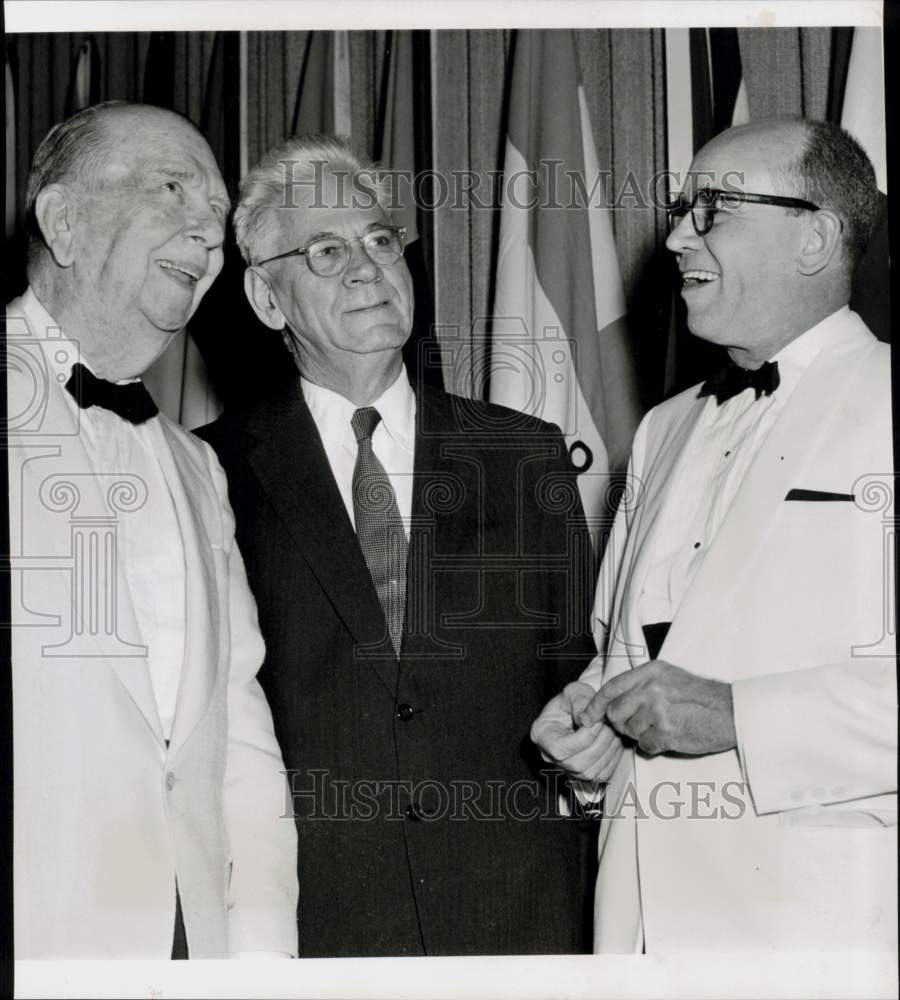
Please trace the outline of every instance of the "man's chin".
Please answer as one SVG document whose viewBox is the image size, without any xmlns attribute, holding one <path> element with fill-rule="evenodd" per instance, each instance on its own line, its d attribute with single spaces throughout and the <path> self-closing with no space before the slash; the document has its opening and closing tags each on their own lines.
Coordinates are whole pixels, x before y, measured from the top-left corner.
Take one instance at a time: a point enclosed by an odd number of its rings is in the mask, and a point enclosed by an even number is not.
<svg viewBox="0 0 900 1000">
<path fill-rule="evenodd" d="M 689 309 L 686 319 L 686 325 L 690 334 L 698 339 L 711 343 L 718 343 L 721 337 L 721 332 L 720 325 L 715 323 L 711 317 L 701 313 L 696 313 L 692 316 Z"/>
<path fill-rule="evenodd" d="M 354 338 L 358 348 L 365 352 L 400 350 L 404 347 L 412 332 L 394 323 L 376 324 L 367 328 L 361 337 Z"/>
<path fill-rule="evenodd" d="M 185 327 L 195 312 L 193 304 L 188 308 L 181 307 L 158 310 L 151 312 L 145 312 L 144 315 L 149 324 L 163 335 L 174 337 L 179 331 Z"/>
</svg>

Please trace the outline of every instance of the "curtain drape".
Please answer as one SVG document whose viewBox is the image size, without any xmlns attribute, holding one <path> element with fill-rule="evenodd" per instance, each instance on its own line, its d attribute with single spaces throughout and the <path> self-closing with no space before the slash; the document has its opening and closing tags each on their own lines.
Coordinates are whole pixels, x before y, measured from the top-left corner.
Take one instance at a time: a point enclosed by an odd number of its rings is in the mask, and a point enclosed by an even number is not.
<svg viewBox="0 0 900 1000">
<path fill-rule="evenodd" d="M 499 195 L 508 97 L 511 32 L 507 30 L 409 31 L 402 88 L 413 122 L 413 170 L 427 174 L 418 192 L 427 201 L 417 214 L 422 281 L 427 282 L 429 322 L 441 344 L 444 381 L 454 392 L 473 393 L 473 371 L 487 362 L 499 226 Z M 654 178 L 666 169 L 666 60 L 663 29 L 576 30 L 575 39 L 601 171 L 608 171 L 608 193 L 614 207 L 613 224 L 645 406 L 657 402 L 664 392 L 670 302 L 664 212 L 648 202 Z M 24 287 L 22 220 L 28 166 L 35 147 L 49 128 L 68 113 L 79 56 L 89 45 L 92 94 L 98 99 L 151 100 L 172 106 L 209 130 L 210 85 L 238 94 L 237 39 L 227 33 L 28 34 L 7 36 L 7 60 L 14 91 L 15 207 L 5 275 L 7 299 Z M 295 129 L 332 128 L 341 85 L 348 90 L 350 138 L 366 156 L 382 154 L 391 80 L 391 53 L 398 31 L 348 32 L 343 42 L 350 88 L 334 67 L 335 38 L 328 32 L 248 32 L 244 49 L 246 104 L 241 111 L 245 132 L 222 130 L 216 152 L 234 194 L 236 162 L 252 163 Z M 835 114 L 835 74 L 846 73 L 847 39 L 838 29 L 824 28 L 737 29 L 750 118 L 795 114 L 822 117 Z M 244 310 L 227 321 L 219 310 L 215 328 L 194 334 L 216 388 L 228 406 L 264 392 L 285 363 L 280 344 Z M 240 264 L 235 261 L 222 279 L 233 285 L 228 301 L 239 301 Z M 463 367 L 449 357 L 449 347 L 465 343 L 468 349 Z M 213 83 L 210 71 L 215 52 L 230 51 Z"/>
</svg>

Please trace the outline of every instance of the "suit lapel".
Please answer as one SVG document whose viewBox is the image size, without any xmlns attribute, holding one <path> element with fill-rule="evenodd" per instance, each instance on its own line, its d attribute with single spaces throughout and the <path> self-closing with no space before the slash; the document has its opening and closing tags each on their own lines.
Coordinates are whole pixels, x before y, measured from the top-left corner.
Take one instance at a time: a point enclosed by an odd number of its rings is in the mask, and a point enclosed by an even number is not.
<svg viewBox="0 0 900 1000">
<path fill-rule="evenodd" d="M 208 487 L 208 471 L 196 453 L 187 448 L 180 436 L 163 419 L 162 426 L 169 450 L 159 456 L 179 524 L 185 567 L 185 646 L 169 752 L 171 757 L 186 742 L 209 703 L 220 661 L 218 645 L 221 638 L 218 599 L 220 587 L 204 523 L 204 511 L 197 506 Z M 212 518 L 220 516 L 217 512 L 206 512 Z M 198 484 L 196 490 L 189 487 L 194 483 Z"/>
<path fill-rule="evenodd" d="M 489 532 L 494 512 L 480 480 L 482 472 L 477 462 L 465 457 L 471 450 L 464 437 L 464 425 L 453 412 L 454 406 L 465 407 L 466 400 L 450 397 L 441 391 L 423 387 L 417 394 L 417 408 L 411 533 L 407 574 L 406 651 L 418 658 L 450 658 L 462 655 L 463 647 L 442 640 L 440 625 L 444 611 L 459 604 L 451 591 L 471 576 L 452 571 L 469 566 L 483 554 L 485 532 Z M 472 426 L 478 427 L 483 418 L 476 415 Z M 508 508 L 504 506 L 502 516 L 508 516 Z"/>
<path fill-rule="evenodd" d="M 384 614 L 313 419 L 302 393 L 298 379 L 266 406 L 255 412 L 246 428 L 257 441 L 248 451 L 248 460 L 263 489 L 282 520 L 293 544 L 297 547 L 359 648 L 360 655 L 370 663 L 392 693 L 395 689 L 396 661 L 387 631 Z"/>
<path fill-rule="evenodd" d="M 82 586 L 74 567 L 73 539 L 69 519 L 81 512 L 108 512 L 108 500 L 95 475 L 77 423 L 62 394 L 65 390 L 58 384 L 47 395 L 47 408 L 42 424 L 43 434 L 32 440 L 38 445 L 35 458 L 22 473 L 23 502 L 30 502 L 23 493 L 30 479 L 36 509 L 42 504 L 37 500 L 41 484 L 50 477 L 74 484 L 80 496 L 76 509 L 67 515 L 63 512 L 46 513 L 40 520 L 42 537 L 33 536 L 33 545 L 45 545 L 52 539 L 59 539 L 54 555 L 73 568 L 62 570 L 60 594 L 65 594 L 72 630 L 70 641 L 47 647 L 41 652 L 43 656 L 85 656 L 106 664 L 121 684 L 161 745 L 164 740 L 144 646 L 138 641 L 140 634 L 120 553 L 116 552 L 114 636 L 86 628 L 76 637 L 74 615 L 75 588 Z M 58 458 L 47 458 L 43 445 L 56 445 L 59 450 Z M 33 513 L 21 511 L 22 525 L 32 521 Z M 47 518 L 66 519 L 64 529 L 58 529 L 59 521 L 48 522 Z M 44 352 L 50 342 L 37 340 L 38 347 Z"/>
<path fill-rule="evenodd" d="M 854 374 L 874 340 L 858 321 L 837 328 L 827 340 L 792 394 L 751 464 L 709 552 L 683 599 L 660 655 L 678 660 L 694 642 L 702 640 L 703 629 L 716 619 L 717 609 L 727 603 L 753 566 L 754 556 L 764 546 L 766 536 L 787 493 L 831 431 L 831 424 L 840 408 L 837 404 L 842 394 L 851 391 Z M 832 400 L 832 405 L 823 408 L 822 400 Z"/>
<path fill-rule="evenodd" d="M 638 597 L 649 569 L 658 533 L 662 526 L 662 515 L 666 501 L 675 484 L 675 477 L 685 472 L 680 461 L 704 406 L 704 400 L 691 401 L 687 412 L 669 423 L 658 446 L 649 448 L 654 456 L 637 487 L 643 489 L 644 501 L 638 505 L 636 516 L 637 522 L 629 533 L 631 551 L 626 550 L 622 565 L 629 568 L 625 586 L 619 589 L 621 606 L 613 610 L 612 621 L 619 621 L 622 608 L 631 613 L 623 621 L 624 639 L 635 665 L 646 660 L 646 647 L 638 616 L 639 602 Z"/>
</svg>

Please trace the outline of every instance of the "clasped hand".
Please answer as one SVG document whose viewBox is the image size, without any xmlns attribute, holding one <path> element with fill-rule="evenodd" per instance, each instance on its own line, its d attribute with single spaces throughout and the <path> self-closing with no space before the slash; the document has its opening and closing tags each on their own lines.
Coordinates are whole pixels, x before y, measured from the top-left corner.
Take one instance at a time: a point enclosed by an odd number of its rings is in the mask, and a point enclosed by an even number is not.
<svg viewBox="0 0 900 1000">
<path fill-rule="evenodd" d="M 531 737 L 540 749 L 544 760 L 560 767 L 572 778 L 593 782 L 608 782 L 624 750 L 621 736 L 630 737 L 645 754 L 654 755 L 670 751 L 698 755 L 720 752 L 736 746 L 730 684 L 698 676 L 662 660 L 653 660 L 611 678 L 596 692 L 587 684 L 574 682 L 548 703 L 532 727 Z"/>
<path fill-rule="evenodd" d="M 614 677 L 604 684 L 581 714 L 582 723 L 588 725 L 605 718 L 619 733 L 633 739 L 644 753 L 654 755 L 670 751 L 696 755 L 720 752 L 736 747 L 731 688 L 729 684 L 696 675 L 662 660 L 653 660 Z"/>
<path fill-rule="evenodd" d="M 531 738 L 540 749 L 543 760 L 561 768 L 572 778 L 588 782 L 607 782 L 617 766 L 623 750 L 623 744 L 617 732 L 602 719 L 602 712 L 595 720 L 585 726 L 580 719 L 584 711 L 591 704 L 596 692 L 591 686 L 581 682 L 572 682 L 546 705 L 531 727 Z"/>
</svg>

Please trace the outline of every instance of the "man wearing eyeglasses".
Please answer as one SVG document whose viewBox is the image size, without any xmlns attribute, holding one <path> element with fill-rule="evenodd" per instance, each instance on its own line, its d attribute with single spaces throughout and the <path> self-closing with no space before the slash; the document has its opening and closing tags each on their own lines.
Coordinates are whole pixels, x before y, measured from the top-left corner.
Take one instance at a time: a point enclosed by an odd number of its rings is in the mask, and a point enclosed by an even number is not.
<svg viewBox="0 0 900 1000">
<path fill-rule="evenodd" d="M 412 328 L 413 289 L 403 254 L 403 231 L 392 224 L 377 180 L 341 140 L 309 137 L 291 140 L 266 156 L 245 178 L 235 216 L 236 238 L 247 263 L 245 291 L 260 321 L 282 333 L 299 371 L 299 378 L 251 411 L 226 416 L 203 432 L 222 459 L 268 653 L 261 673 L 287 766 L 298 838 L 300 956 L 567 953 L 590 950 L 589 824 L 556 816 L 559 789 L 540 779 L 541 758 L 527 740 L 529 725 L 548 697 L 585 668 L 595 650 L 588 626 L 591 581 L 588 537 L 563 439 L 556 428 L 513 411 L 410 384 L 400 353 Z"/>
<path fill-rule="evenodd" d="M 889 354 L 848 307 L 852 275 L 874 227 L 877 193 L 872 166 L 854 139 L 833 125 L 794 120 L 743 125 L 715 138 L 696 155 L 685 190 L 673 207 L 668 247 L 676 256 L 691 333 L 726 348 L 730 363 L 721 373 L 651 410 L 636 434 L 630 466 L 640 501 L 618 515 L 599 580 L 596 607 L 600 654 L 581 679 L 551 701 L 532 727 L 534 741 L 576 782 L 585 801 L 603 804 L 594 949 L 605 952 L 872 950 L 896 945 L 896 711 L 891 508 L 893 494 Z"/>
</svg>

